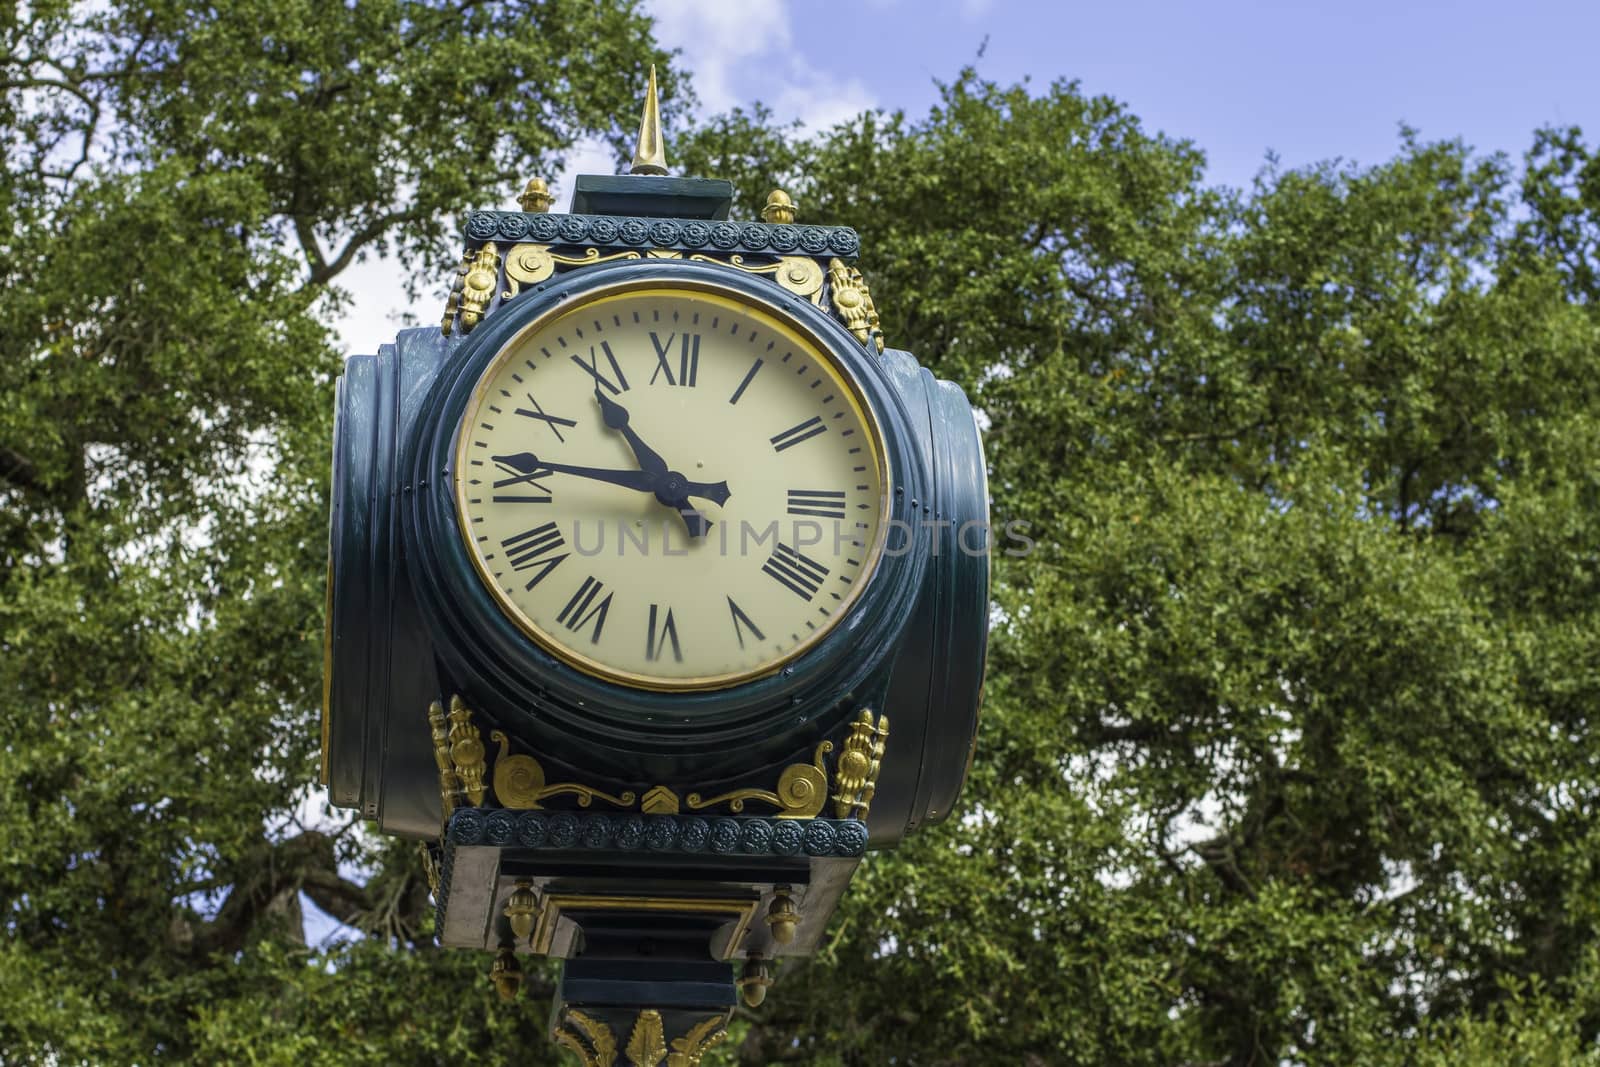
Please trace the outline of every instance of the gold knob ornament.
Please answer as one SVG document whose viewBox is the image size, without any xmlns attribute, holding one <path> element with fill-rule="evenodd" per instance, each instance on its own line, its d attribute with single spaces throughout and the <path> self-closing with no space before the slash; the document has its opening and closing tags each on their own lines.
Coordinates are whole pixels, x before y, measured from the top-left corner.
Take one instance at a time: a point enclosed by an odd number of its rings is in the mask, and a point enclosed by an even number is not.
<svg viewBox="0 0 1600 1067">
<path fill-rule="evenodd" d="M 787 192 L 779 188 L 771 191 L 761 212 L 762 221 L 772 224 L 792 224 L 796 217 L 796 206 Z"/>
<path fill-rule="evenodd" d="M 509 1002 L 514 1000 L 520 991 L 524 978 L 522 971 L 515 957 L 513 947 L 509 944 L 502 944 L 491 967 L 489 978 L 503 1001 Z"/>
<path fill-rule="evenodd" d="M 799 913 L 787 888 L 778 888 L 764 921 L 769 925 L 773 939 L 778 943 L 784 945 L 792 943 L 796 935 Z"/>
<path fill-rule="evenodd" d="M 555 201 L 546 181 L 540 177 L 535 177 L 529 180 L 522 194 L 517 199 L 525 213 L 547 213 Z"/>
</svg>

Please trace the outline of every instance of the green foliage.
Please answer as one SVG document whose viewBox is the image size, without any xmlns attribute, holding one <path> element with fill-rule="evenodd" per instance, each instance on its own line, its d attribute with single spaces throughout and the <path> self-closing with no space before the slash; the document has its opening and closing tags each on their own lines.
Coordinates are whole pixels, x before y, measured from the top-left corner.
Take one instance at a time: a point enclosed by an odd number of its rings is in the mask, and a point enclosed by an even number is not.
<svg viewBox="0 0 1600 1067">
<path fill-rule="evenodd" d="M 0 205 L 10 221 L 0 246 L 0 632 L 0 902 L 0 1061 L 19 1064 L 282 1060 L 396 1062 L 396 1040 L 414 1062 L 457 1061 L 460 1049 L 527 1044 L 541 1026 L 498 1017 L 410 1030 L 349 1005 L 388 985 L 420 988 L 393 1013 L 429 1003 L 435 1016 L 488 987 L 441 979 L 470 963 L 394 951 L 425 940 L 426 892 L 414 859 L 374 845 L 353 828 L 334 836 L 300 827 L 293 817 L 316 773 L 330 384 L 340 365 L 325 323 L 343 298 L 330 284 L 350 262 L 383 248 L 434 268 L 461 211 L 511 194 L 584 135 L 615 136 L 611 117 L 629 113 L 646 64 L 665 61 L 633 3 L 445 5 L 399 1 L 386 4 L 29 4 L 0 14 L 0 118 L 6 125 Z M 300 948 L 300 891 L 372 937 L 319 955 Z M 352 863 L 377 871 L 352 880 Z"/>
<path fill-rule="evenodd" d="M 966 387 L 985 415 L 997 522 L 1026 522 L 1033 551 L 997 560 L 995 628 L 979 754 L 960 813 L 863 867 L 818 957 L 786 963 L 764 1007 L 743 1012 L 716 1063 L 959 1064 L 1591 1063 L 1600 1026 L 1600 750 L 1587 727 L 1600 698 L 1600 316 L 1600 159 L 1575 130 L 1541 130 L 1522 166 L 1409 134 L 1383 165 L 1264 172 L 1248 191 L 1208 188 L 1197 147 L 1148 132 L 1119 104 L 1069 85 L 997 87 L 964 73 L 926 117 L 872 113 L 811 136 L 756 110 L 719 117 L 681 137 L 670 157 L 684 171 L 734 178 L 747 217 L 781 184 L 809 219 L 857 226 L 889 342 Z M 516 1008 L 495 1002 L 480 954 L 434 951 L 421 873 L 409 847 L 297 826 L 294 810 L 315 776 L 328 391 L 337 364 L 324 327 L 340 269 L 380 247 L 436 270 L 460 209 L 499 202 L 585 131 L 611 137 L 654 50 L 647 22 L 627 3 L 449 7 L 393 4 L 191 7 L 37 4 L 0 20 L 6 153 L 0 299 L 0 860 L 0 1058 L 7 1062 L 560 1063 L 542 1033 L 553 971 L 537 971 Z M 305 947 L 300 893 L 365 935 Z"/>
<path fill-rule="evenodd" d="M 986 716 L 963 815 L 866 866 L 845 905 L 831 952 L 785 969 L 745 1046 L 745 1063 L 780 1062 L 797 1038 L 817 1062 L 993 1063 L 1580 1062 L 1595 1055 L 1595 748 L 1587 723 L 1600 691 L 1594 640 L 1600 560 L 1597 483 L 1596 162 L 1574 130 L 1538 133 L 1519 187 L 1507 161 L 1405 134 L 1395 159 L 1381 165 L 1264 172 L 1249 191 L 1208 189 L 1195 147 L 1146 133 L 1120 106 L 1062 83 L 1037 93 L 962 76 L 925 120 L 873 113 L 806 143 L 754 116 L 733 116 L 679 149 L 710 172 L 734 175 L 748 206 L 782 183 L 810 217 L 857 226 L 889 341 L 964 384 L 985 413 L 997 519 L 1029 522 L 1036 551 L 1000 561 Z"/>
</svg>

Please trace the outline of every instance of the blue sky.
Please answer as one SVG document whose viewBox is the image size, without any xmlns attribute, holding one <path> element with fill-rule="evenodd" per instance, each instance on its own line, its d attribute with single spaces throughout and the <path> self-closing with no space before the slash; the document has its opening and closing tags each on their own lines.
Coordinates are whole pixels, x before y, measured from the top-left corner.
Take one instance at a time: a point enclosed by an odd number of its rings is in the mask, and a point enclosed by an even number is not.
<svg viewBox="0 0 1600 1067">
<path fill-rule="evenodd" d="M 660 0 L 647 4 L 714 106 L 758 98 L 803 115 L 805 89 L 813 90 L 814 109 L 828 118 L 859 103 L 920 113 L 936 100 L 935 80 L 948 80 L 967 62 L 996 81 L 1078 79 L 1086 92 L 1116 96 L 1153 128 L 1194 141 L 1207 152 L 1214 182 L 1248 184 L 1270 147 L 1291 167 L 1337 156 L 1372 163 L 1391 155 L 1402 120 L 1432 138 L 1461 137 L 1477 148 L 1521 154 L 1537 125 L 1574 123 L 1600 134 L 1600 1 L 1488 3 L 1481 0 L 1348 0 L 1335 4 L 1277 0 L 1141 0 L 1118 2 L 1005 3 L 1000 0 L 868 0 L 800 5 L 752 0 Z M 706 25 L 719 20 L 730 29 L 721 35 Z"/>
<path fill-rule="evenodd" d="M 1349 0 L 1336 4 L 1281 0 L 1125 0 L 1121 2 L 1008 3 L 997 0 L 644 0 L 665 45 L 678 48 L 707 113 L 762 99 L 781 116 L 824 127 L 870 106 L 922 114 L 937 100 L 936 80 L 949 81 L 968 62 L 994 81 L 1077 79 L 1085 91 L 1121 99 L 1150 128 L 1193 141 L 1207 154 L 1211 182 L 1247 185 L 1272 149 L 1287 167 L 1335 158 L 1375 164 L 1393 155 L 1402 121 L 1429 139 L 1460 138 L 1479 150 L 1521 155 L 1540 124 L 1576 124 L 1600 138 L 1600 0 L 1526 0 L 1517 4 L 1479 0 Z M 370 350 L 396 328 L 396 269 L 377 260 L 362 265 L 347 278 L 356 302 L 339 326 L 349 351 Z M 558 210 L 566 209 L 573 173 L 611 171 L 610 158 L 593 147 L 576 152 L 566 173 L 553 176 Z M 508 206 L 515 190 L 503 190 L 503 198 L 483 206 Z M 432 321 L 436 307 L 417 309 L 418 321 Z"/>
</svg>

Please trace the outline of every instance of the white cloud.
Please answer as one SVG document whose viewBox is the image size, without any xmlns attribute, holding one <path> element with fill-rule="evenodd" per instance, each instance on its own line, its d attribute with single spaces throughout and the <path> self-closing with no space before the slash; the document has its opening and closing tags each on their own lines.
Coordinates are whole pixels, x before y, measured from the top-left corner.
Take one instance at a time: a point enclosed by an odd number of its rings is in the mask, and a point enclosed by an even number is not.
<svg viewBox="0 0 1600 1067">
<path fill-rule="evenodd" d="M 798 118 L 812 129 L 824 129 L 874 105 L 874 97 L 859 78 L 842 78 L 816 66 L 794 48 L 791 16 L 794 6 L 786 0 L 651 0 L 646 7 L 655 20 L 658 38 L 665 47 L 682 49 L 682 62 L 691 71 L 703 113 L 711 114 L 762 99 L 781 121 Z"/>
<path fill-rule="evenodd" d="M 702 106 L 709 112 L 720 112 L 752 99 L 745 86 L 743 66 L 758 58 L 765 72 L 772 72 L 771 61 L 789 48 L 792 38 L 789 7 L 783 0 L 653 0 L 646 8 L 655 19 L 658 39 L 667 49 L 682 49 L 682 62 L 691 70 Z"/>
<path fill-rule="evenodd" d="M 810 130 L 825 130 L 875 106 L 875 97 L 859 79 L 837 80 L 797 58 L 792 61 L 792 74 L 784 88 L 775 98 L 766 101 L 779 119 L 799 118 Z"/>
</svg>

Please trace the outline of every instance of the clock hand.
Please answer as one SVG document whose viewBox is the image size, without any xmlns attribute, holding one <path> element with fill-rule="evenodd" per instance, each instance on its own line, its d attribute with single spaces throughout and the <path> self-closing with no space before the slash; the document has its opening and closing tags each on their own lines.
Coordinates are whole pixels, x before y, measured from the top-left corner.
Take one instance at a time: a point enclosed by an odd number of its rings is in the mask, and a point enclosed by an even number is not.
<svg viewBox="0 0 1600 1067">
<path fill-rule="evenodd" d="M 691 482 L 671 473 L 659 477 L 646 470 L 618 470 L 554 463 L 542 460 L 533 454 L 523 453 L 491 457 L 493 461 L 526 475 L 547 472 L 568 474 L 654 494 L 661 500 L 665 491 L 667 498 L 661 501 L 669 506 L 677 507 L 680 500 L 686 506 L 688 497 L 700 497 L 721 505 L 731 496 L 725 482 L 715 483 Z"/>
<path fill-rule="evenodd" d="M 615 470 L 553 463 L 541 460 L 533 454 L 525 453 L 491 457 L 495 463 L 499 463 L 525 474 L 540 472 L 563 473 L 617 485 L 635 490 L 654 493 L 656 489 L 655 480 L 648 472 L 640 470 Z"/>
<path fill-rule="evenodd" d="M 688 482 L 680 473 L 669 470 L 664 459 L 646 444 L 631 427 L 629 413 L 622 405 L 604 396 L 597 383 L 595 393 L 606 427 L 620 431 L 634 453 L 641 469 L 658 476 L 657 498 L 663 505 L 677 509 L 685 523 L 687 533 L 692 539 L 704 536 L 710 525 L 701 512 L 689 503 L 688 497 L 698 497 L 711 500 L 720 507 L 725 504 L 730 494 L 725 481 L 714 483 Z"/>
<path fill-rule="evenodd" d="M 680 505 L 674 505 L 685 523 L 687 534 L 692 539 L 703 537 L 709 531 L 710 523 L 702 511 L 685 502 Z"/>
<path fill-rule="evenodd" d="M 689 503 L 689 497 L 698 497 L 711 500 L 719 506 L 724 506 L 730 494 L 726 482 L 704 483 L 686 481 L 679 472 L 668 472 L 656 494 L 659 502 L 678 511 L 685 524 L 687 534 L 692 539 L 703 537 L 708 532 L 710 524 L 702 511 Z"/>
<path fill-rule="evenodd" d="M 656 474 L 666 474 L 668 470 L 667 464 L 662 457 L 642 441 L 638 434 L 629 426 L 629 413 L 624 407 L 603 395 L 597 383 L 595 390 L 595 397 L 600 406 L 605 424 L 609 428 L 620 431 L 636 457 L 641 469 Z"/>
<path fill-rule="evenodd" d="M 710 483 L 689 481 L 680 472 L 668 471 L 656 480 L 655 492 L 658 500 L 668 507 L 687 507 L 687 497 L 697 497 L 710 500 L 720 507 L 725 505 L 731 494 L 725 481 Z"/>
</svg>

